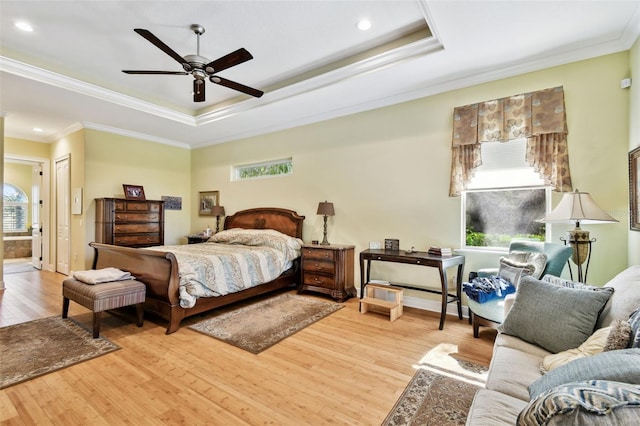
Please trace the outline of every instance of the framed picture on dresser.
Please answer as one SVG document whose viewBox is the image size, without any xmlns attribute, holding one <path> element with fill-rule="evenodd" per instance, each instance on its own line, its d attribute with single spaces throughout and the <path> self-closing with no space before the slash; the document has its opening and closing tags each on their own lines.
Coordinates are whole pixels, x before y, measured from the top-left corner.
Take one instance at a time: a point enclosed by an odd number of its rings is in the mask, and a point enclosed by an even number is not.
<svg viewBox="0 0 640 426">
<path fill-rule="evenodd" d="M 123 188 L 126 200 L 146 200 L 144 190 L 142 186 L 136 185 L 123 184 Z"/>
</svg>

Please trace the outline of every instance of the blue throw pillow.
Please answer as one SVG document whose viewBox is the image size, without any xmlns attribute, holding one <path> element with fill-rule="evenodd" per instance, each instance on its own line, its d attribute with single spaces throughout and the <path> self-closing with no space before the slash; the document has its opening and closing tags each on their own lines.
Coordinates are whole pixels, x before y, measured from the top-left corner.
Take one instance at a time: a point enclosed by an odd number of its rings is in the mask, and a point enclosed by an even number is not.
<svg viewBox="0 0 640 426">
<path fill-rule="evenodd" d="M 550 371 L 528 387 L 531 400 L 535 398 L 557 386 L 572 382 L 591 380 L 603 380 L 640 384 L 640 349 L 633 348 L 604 352 L 589 357 L 577 359 Z"/>
<path fill-rule="evenodd" d="M 553 353 L 557 353 L 580 346 L 594 331 L 598 316 L 613 292 L 612 288 L 602 288 L 598 291 L 564 287 L 548 283 L 528 276 L 521 277 L 514 302 L 499 330 L 506 334 L 515 336 L 530 343 L 535 344 Z"/>
</svg>

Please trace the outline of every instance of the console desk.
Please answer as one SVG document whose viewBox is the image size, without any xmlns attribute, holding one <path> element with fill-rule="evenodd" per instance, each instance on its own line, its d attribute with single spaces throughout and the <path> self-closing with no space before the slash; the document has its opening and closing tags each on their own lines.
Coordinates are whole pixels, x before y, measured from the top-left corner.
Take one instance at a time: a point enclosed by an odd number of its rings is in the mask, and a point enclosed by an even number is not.
<svg viewBox="0 0 640 426">
<path fill-rule="evenodd" d="M 438 294 L 442 294 L 442 302 L 439 329 L 443 330 L 446 315 L 447 305 L 452 302 L 457 301 L 458 315 L 462 320 L 461 294 L 461 289 L 465 257 L 461 255 L 441 256 L 443 257 L 431 255 L 426 252 L 415 251 L 410 253 L 400 250 L 368 249 L 360 252 L 360 269 L 361 273 L 360 294 L 360 298 L 363 298 L 365 286 L 369 283 L 370 279 L 371 262 L 376 261 L 389 262 L 424 266 L 438 268 L 441 281 L 441 290 L 432 289 L 404 284 L 392 283 L 395 286 L 415 290 Z M 456 294 L 449 294 L 448 287 L 447 268 L 457 266 L 456 287 Z"/>
</svg>

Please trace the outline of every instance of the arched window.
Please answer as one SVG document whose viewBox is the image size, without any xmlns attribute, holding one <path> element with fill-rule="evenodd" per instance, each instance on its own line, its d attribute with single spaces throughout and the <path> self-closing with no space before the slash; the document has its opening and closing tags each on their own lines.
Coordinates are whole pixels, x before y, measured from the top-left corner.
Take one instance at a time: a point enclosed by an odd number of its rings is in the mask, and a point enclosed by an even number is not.
<svg viewBox="0 0 640 426">
<path fill-rule="evenodd" d="M 10 232 L 27 232 L 28 208 L 28 198 L 24 191 L 14 185 L 5 183 L 3 189 L 3 198 L 4 202 L 3 217 L 3 230 L 5 233 Z"/>
</svg>

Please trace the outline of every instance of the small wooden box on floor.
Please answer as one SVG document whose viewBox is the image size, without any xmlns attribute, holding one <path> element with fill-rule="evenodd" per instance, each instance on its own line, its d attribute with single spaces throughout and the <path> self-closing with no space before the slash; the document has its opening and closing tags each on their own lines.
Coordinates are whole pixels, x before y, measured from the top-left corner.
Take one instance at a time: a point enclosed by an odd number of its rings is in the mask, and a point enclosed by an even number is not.
<svg viewBox="0 0 640 426">
<path fill-rule="evenodd" d="M 367 313 L 372 307 L 377 307 L 389 309 L 390 321 L 394 321 L 403 314 L 403 289 L 401 288 L 388 285 L 378 284 L 372 284 L 368 283 L 365 288 L 366 296 L 360 300 L 360 310 L 361 314 Z M 390 301 L 383 299 L 379 299 L 375 297 L 375 290 L 380 290 L 394 294 L 394 300 Z"/>
</svg>

